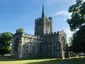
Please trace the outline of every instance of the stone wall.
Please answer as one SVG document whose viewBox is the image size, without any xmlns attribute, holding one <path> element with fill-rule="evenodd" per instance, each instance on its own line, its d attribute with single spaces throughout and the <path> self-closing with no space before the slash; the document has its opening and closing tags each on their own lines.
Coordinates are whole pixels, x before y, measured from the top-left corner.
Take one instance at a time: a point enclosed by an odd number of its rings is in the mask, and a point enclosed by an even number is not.
<svg viewBox="0 0 85 64">
<path fill-rule="evenodd" d="M 12 52 L 11 52 L 13 57 L 23 58 L 34 57 L 49 57 L 64 58 L 65 56 L 65 48 L 64 50 L 66 41 L 65 38 L 66 40 L 66 36 L 64 32 L 59 32 L 55 33 L 57 32 L 53 33 L 45 34 L 43 38 L 38 37 L 33 35 L 27 34 L 24 33 L 20 35 L 21 34 L 18 34 L 14 35 L 12 42 Z M 16 43 L 17 46 L 15 46 Z"/>
<path fill-rule="evenodd" d="M 51 50 L 50 52 L 47 52 L 44 55 L 47 53 L 48 55 L 50 55 L 49 57 L 65 57 L 65 47 L 66 47 L 66 43 L 68 43 L 66 42 L 66 34 L 63 31 L 58 31 L 59 32 L 49 33 L 49 34 L 46 34 L 44 35 L 44 44 L 46 44 L 47 45 L 47 48 L 46 49 Z M 62 38 L 63 38 L 63 41 Z M 51 55 L 50 55 L 51 52 Z M 50 46 L 48 47 L 48 46 Z M 45 47 L 44 47 L 45 48 Z M 49 47 L 50 47 L 50 48 Z"/>
<path fill-rule="evenodd" d="M 41 51 L 40 52 L 42 53 L 40 53 L 42 57 L 55 57 L 56 58 L 61 57 L 60 51 L 61 52 L 59 45 L 56 43 L 41 43 Z"/>
<path fill-rule="evenodd" d="M 38 50 L 39 48 L 38 47 L 39 43 L 43 40 L 39 37 L 38 37 L 28 34 L 23 33 L 21 36 L 19 34 L 15 35 L 14 36 L 12 42 L 12 48 L 11 55 L 14 57 L 24 58 L 25 56 L 25 58 L 28 57 L 34 57 L 38 55 Z M 17 47 L 13 44 L 17 44 L 18 42 L 19 44 Z M 20 39 L 18 39 L 16 43 L 16 40 L 18 38 Z M 14 50 L 17 49 L 17 51 Z M 15 47 L 16 47 L 16 48 L 15 49 Z"/>
</svg>

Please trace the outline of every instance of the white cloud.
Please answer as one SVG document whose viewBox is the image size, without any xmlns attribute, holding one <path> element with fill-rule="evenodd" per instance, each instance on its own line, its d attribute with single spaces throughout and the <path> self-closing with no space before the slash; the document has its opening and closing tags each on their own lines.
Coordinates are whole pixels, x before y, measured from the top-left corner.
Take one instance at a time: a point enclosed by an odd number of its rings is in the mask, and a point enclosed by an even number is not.
<svg viewBox="0 0 85 64">
<path fill-rule="evenodd" d="M 72 14 L 67 12 L 69 11 L 58 11 L 60 12 L 56 12 L 56 16 L 60 16 L 58 15 L 70 17 L 71 15 Z"/>
<path fill-rule="evenodd" d="M 67 28 L 64 29 L 64 30 L 67 35 L 67 43 L 69 43 L 69 37 L 73 37 L 72 36 L 73 33 L 71 32 L 69 27 Z"/>
<path fill-rule="evenodd" d="M 72 36 L 72 32 L 71 32 L 69 27 L 67 28 L 64 29 L 64 30 L 67 35 L 67 37 L 71 37 Z"/>
</svg>

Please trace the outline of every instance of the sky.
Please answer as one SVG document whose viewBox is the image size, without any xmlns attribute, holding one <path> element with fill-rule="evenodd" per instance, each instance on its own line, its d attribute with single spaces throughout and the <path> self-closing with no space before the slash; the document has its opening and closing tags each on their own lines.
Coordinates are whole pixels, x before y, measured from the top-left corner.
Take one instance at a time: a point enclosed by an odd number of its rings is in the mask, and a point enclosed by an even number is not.
<svg viewBox="0 0 85 64">
<path fill-rule="evenodd" d="M 23 28 L 26 33 L 30 34 L 34 34 L 35 19 L 41 17 L 42 8 L 43 2 L 43 0 L 0 0 L 0 33 L 5 32 L 10 32 L 15 33 L 18 28 Z M 55 32 L 59 31 L 64 30 L 68 36 L 71 36 L 72 33 L 70 32 L 69 27 L 66 21 L 70 16 L 72 14 L 68 13 L 68 11 L 69 7 L 76 2 L 74 1 L 76 0 L 44 0 L 45 11 L 45 15 L 48 17 L 51 16 L 53 20 L 52 23 L 53 21 L 53 32 Z"/>
</svg>

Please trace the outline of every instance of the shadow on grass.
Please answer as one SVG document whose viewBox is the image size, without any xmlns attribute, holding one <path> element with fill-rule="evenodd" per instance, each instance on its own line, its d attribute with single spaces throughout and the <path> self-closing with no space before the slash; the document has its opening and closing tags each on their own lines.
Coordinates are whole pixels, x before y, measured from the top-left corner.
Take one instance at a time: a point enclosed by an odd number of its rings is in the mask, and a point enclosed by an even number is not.
<svg viewBox="0 0 85 64">
<path fill-rule="evenodd" d="M 39 58 L 27 58 L 21 59 L 17 58 L 13 58 L 10 56 L 0 56 L 0 61 L 16 61 L 23 60 L 21 61 L 26 60 L 35 60 L 48 59 L 52 59 L 50 58 L 41 58 L 43 57 Z"/>
<path fill-rule="evenodd" d="M 0 61 L 15 61 L 20 59 L 9 57 L 11 56 L 0 56 Z"/>
<path fill-rule="evenodd" d="M 72 59 L 62 59 L 64 60 L 60 59 L 56 59 L 44 61 L 36 62 L 28 63 L 30 62 L 24 63 L 27 64 L 85 64 L 85 58 L 74 58 Z M 2 56 L 4 57 L 0 56 L 0 61 L 17 61 L 22 60 L 20 61 L 27 60 L 36 60 L 49 59 L 53 59 L 51 58 L 33 58 L 21 59 L 12 58 L 9 56 Z"/>
<path fill-rule="evenodd" d="M 72 59 L 67 59 L 61 60 L 63 59 L 58 59 L 47 61 L 37 62 L 31 63 L 29 64 L 81 64 L 85 64 L 85 58 L 76 58 Z M 28 64 L 30 63 L 26 63 L 27 64 Z"/>
</svg>

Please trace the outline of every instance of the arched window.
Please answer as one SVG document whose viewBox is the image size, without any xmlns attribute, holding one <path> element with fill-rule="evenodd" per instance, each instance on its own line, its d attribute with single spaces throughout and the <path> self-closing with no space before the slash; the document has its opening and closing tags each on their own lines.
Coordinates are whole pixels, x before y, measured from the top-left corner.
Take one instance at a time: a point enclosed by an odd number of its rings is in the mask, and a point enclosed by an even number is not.
<svg viewBox="0 0 85 64">
<path fill-rule="evenodd" d="M 58 50 L 59 48 L 60 50 L 60 42 L 58 41 L 56 45 Z"/>
</svg>

